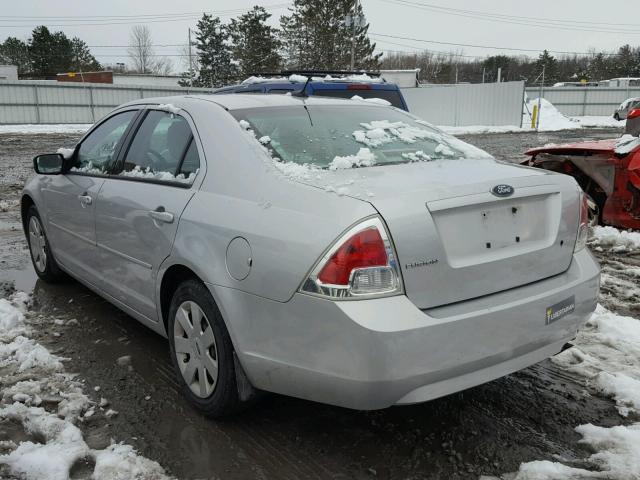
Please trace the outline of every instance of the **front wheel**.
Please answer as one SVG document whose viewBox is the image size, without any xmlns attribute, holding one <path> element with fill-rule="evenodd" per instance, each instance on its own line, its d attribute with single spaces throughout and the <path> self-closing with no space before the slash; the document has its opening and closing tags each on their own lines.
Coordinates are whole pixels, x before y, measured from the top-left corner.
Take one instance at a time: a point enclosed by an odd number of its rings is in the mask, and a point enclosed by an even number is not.
<svg viewBox="0 0 640 480">
<path fill-rule="evenodd" d="M 38 276 L 47 283 L 57 283 L 65 279 L 65 275 L 59 267 L 53 255 L 40 217 L 36 207 L 32 205 L 28 210 L 26 220 L 27 238 L 31 257 L 34 268 Z"/>
<path fill-rule="evenodd" d="M 239 398 L 235 372 L 233 346 L 221 315 L 211 295 L 205 286 L 193 278 L 180 284 L 173 296 L 169 312 L 168 331 L 172 361 L 184 394 L 196 408 L 207 416 L 220 417 L 234 413 L 240 408 L 241 402 Z"/>
</svg>

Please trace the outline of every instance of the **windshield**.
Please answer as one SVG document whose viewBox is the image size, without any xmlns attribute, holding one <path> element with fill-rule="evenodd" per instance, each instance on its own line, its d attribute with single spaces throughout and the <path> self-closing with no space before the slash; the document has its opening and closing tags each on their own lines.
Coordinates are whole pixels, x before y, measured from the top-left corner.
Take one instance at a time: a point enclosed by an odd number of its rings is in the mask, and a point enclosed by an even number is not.
<svg viewBox="0 0 640 480">
<path fill-rule="evenodd" d="M 312 165 L 322 168 L 336 169 L 426 161 L 472 158 L 492 158 L 487 153 L 444 133 L 404 112 L 395 109 L 363 105 L 355 103 L 348 105 L 283 107 L 244 109 L 231 112 L 245 129 L 250 130 L 278 161 L 291 162 L 302 165 Z"/>
</svg>

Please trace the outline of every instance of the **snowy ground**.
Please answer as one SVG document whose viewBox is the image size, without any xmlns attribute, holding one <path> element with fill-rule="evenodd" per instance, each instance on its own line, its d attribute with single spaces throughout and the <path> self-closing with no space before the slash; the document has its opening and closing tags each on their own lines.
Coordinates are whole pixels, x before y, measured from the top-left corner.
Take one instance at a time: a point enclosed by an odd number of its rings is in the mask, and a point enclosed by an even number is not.
<svg viewBox="0 0 640 480">
<path fill-rule="evenodd" d="M 586 116 L 568 117 L 563 114 L 552 104 L 545 99 L 541 99 L 541 105 L 539 117 L 538 130 L 541 132 L 550 132 L 588 128 L 624 128 L 625 121 L 617 121 L 611 116 Z M 440 128 L 449 133 L 457 135 L 491 133 L 508 133 L 531 132 L 531 115 L 533 111 L 533 107 L 538 104 L 538 98 L 533 99 L 528 99 L 523 114 L 521 125 L 491 126 L 466 126 L 458 127 L 442 126 Z"/>
<path fill-rule="evenodd" d="M 0 443 L 0 473 L 3 479 L 12 476 L 38 480 L 67 480 L 73 474 L 75 478 L 91 478 L 95 480 L 142 479 L 169 479 L 157 463 L 139 456 L 131 446 L 113 441 L 102 448 L 90 447 L 78 425 L 87 422 L 107 422 L 119 412 L 109 408 L 109 401 L 102 396 L 97 403 L 84 394 L 84 384 L 65 372 L 64 363 L 68 359 L 55 355 L 31 337 L 34 329 L 47 328 L 49 324 L 60 324 L 61 320 L 40 314 L 34 314 L 29 307 L 30 297 L 23 292 L 17 292 L 6 298 L 0 298 L 0 368 L 2 372 L 0 410 L 0 429 L 17 430 L 20 441 L 4 440 Z"/>
<path fill-rule="evenodd" d="M 640 391 L 640 234 L 598 227 L 589 244 L 603 267 L 601 306 L 578 336 L 574 347 L 553 359 L 485 385 L 421 405 L 370 412 L 356 412 L 279 396 L 268 396 L 239 418 L 224 422 L 210 422 L 191 410 L 180 396 L 168 357 L 165 341 L 75 282 L 54 287 L 35 281 L 19 224 L 18 201 L 19 187 L 31 172 L 31 157 L 38 151 L 56 151 L 52 146 L 71 145 L 79 134 L 0 134 L 0 456 L 0 478 L 16 478 L 28 472 L 28 478 L 161 478 L 170 474 L 180 478 L 319 478 L 452 478 L 554 479 L 581 478 L 639 479 Z M 502 159 L 519 162 L 525 149 L 541 144 L 614 137 L 618 130 L 573 131 L 469 136 L 464 138 Z M 47 475 L 38 474 L 37 465 L 47 469 Z"/>
</svg>

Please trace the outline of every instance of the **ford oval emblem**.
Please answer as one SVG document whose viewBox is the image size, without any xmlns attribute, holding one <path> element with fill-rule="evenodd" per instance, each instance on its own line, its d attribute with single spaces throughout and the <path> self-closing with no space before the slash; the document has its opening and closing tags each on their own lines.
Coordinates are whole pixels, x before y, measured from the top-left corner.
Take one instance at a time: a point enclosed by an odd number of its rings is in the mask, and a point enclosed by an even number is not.
<svg viewBox="0 0 640 480">
<path fill-rule="evenodd" d="M 493 194 L 499 197 L 506 197 L 510 196 L 514 193 L 514 189 L 512 186 L 504 184 L 499 184 L 501 185 L 496 185 L 491 191 Z"/>
</svg>

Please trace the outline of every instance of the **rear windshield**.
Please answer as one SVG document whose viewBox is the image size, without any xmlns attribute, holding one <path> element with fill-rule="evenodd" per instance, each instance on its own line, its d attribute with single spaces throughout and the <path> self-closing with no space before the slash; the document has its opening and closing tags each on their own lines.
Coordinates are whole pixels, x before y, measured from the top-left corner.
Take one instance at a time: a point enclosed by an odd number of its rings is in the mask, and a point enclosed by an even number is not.
<svg viewBox="0 0 640 480">
<path fill-rule="evenodd" d="M 345 102 L 346 105 L 280 107 L 247 109 L 232 111 L 242 128 L 251 132 L 270 152 L 273 158 L 279 161 L 332 169 L 337 169 L 422 161 L 449 160 L 467 158 L 491 158 L 487 153 L 442 132 L 409 114 L 397 109 L 364 105 L 359 102 Z"/>
<path fill-rule="evenodd" d="M 317 89 L 313 91 L 312 95 L 319 96 L 323 96 L 341 98 L 351 98 L 356 95 L 362 98 L 379 98 L 387 101 L 397 108 L 405 109 L 399 91 L 395 90 L 367 89 Z"/>
</svg>

